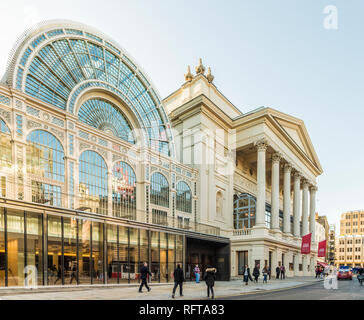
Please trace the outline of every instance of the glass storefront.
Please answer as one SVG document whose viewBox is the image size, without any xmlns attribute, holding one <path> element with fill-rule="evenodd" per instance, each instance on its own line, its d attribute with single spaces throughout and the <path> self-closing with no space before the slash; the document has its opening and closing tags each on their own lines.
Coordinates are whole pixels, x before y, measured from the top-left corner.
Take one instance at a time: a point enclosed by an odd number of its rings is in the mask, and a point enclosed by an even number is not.
<svg viewBox="0 0 364 320">
<path fill-rule="evenodd" d="M 182 267 L 183 257 L 183 236 L 156 231 L 100 222 L 93 219 L 31 212 L 0 207 L 0 286 L 21 286 L 33 284 L 42 285 L 99 284 L 136 283 L 140 281 L 140 269 L 146 261 L 153 275 L 153 282 L 164 282 L 173 281 L 173 272 L 178 262 Z M 33 274 L 35 278 L 29 276 Z"/>
</svg>

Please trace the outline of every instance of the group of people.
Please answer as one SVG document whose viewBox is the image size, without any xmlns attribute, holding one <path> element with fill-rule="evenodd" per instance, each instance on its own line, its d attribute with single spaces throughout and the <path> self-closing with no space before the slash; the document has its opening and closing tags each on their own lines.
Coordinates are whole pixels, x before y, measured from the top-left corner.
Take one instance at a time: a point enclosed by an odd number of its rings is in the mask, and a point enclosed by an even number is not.
<svg viewBox="0 0 364 320">
<path fill-rule="evenodd" d="M 254 267 L 252 275 L 250 272 L 250 268 L 246 265 L 244 266 L 242 271 L 244 278 L 245 285 L 248 285 L 249 280 L 258 283 L 259 278 L 260 274 L 260 265 L 258 264 Z M 270 281 L 271 277 L 271 270 L 269 266 L 264 266 L 262 270 L 263 279 L 263 283 L 267 283 L 268 278 L 268 276 Z M 276 271 L 276 279 L 285 279 L 285 268 L 282 264 L 282 266 L 277 266 Z M 253 279 L 254 276 L 254 281 Z"/>
<path fill-rule="evenodd" d="M 214 299 L 214 292 L 213 288 L 215 283 L 217 269 L 210 266 L 208 266 L 205 271 L 204 275 L 204 279 L 207 286 L 207 298 L 209 298 L 211 292 L 211 298 Z M 179 263 L 173 274 L 174 282 L 174 286 L 172 292 L 172 298 L 175 298 L 175 294 L 178 287 L 179 289 L 180 296 L 183 296 L 183 283 L 185 280 L 183 271 Z M 142 292 L 143 286 L 147 287 L 148 292 L 152 290 L 148 285 L 148 274 L 151 278 L 152 274 L 149 270 L 148 265 L 145 261 L 144 266 L 140 269 L 141 279 L 141 283 L 139 288 L 139 292 Z M 197 264 L 194 270 L 196 277 L 196 283 L 199 283 L 200 277 L 200 270 Z"/>
</svg>

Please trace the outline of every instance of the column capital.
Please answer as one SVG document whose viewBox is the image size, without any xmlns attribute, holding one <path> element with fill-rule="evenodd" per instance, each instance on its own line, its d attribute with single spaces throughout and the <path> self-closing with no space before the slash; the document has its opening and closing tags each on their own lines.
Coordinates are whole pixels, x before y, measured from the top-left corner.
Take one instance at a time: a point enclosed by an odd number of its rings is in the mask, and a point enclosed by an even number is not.
<svg viewBox="0 0 364 320">
<path fill-rule="evenodd" d="M 266 151 L 268 147 L 268 142 L 266 138 L 264 138 L 257 140 L 254 144 L 254 145 L 258 152 L 259 151 Z"/>
<path fill-rule="evenodd" d="M 310 191 L 315 193 L 316 191 L 317 193 L 318 187 L 315 185 L 311 185 L 310 190 Z"/>
<path fill-rule="evenodd" d="M 275 152 L 273 153 L 271 158 L 273 163 L 278 163 L 280 162 L 282 158 L 282 154 L 278 152 Z"/>
<path fill-rule="evenodd" d="M 293 168 L 292 164 L 287 162 L 287 163 L 284 164 L 284 172 L 289 172 L 289 173 L 291 172 Z"/>
<path fill-rule="evenodd" d="M 303 187 L 307 187 L 308 188 L 311 184 L 309 180 L 304 178 L 302 182 L 303 186 Z"/>
<path fill-rule="evenodd" d="M 295 170 L 294 174 L 294 178 L 299 180 L 300 179 L 303 177 L 302 173 L 296 170 Z"/>
</svg>

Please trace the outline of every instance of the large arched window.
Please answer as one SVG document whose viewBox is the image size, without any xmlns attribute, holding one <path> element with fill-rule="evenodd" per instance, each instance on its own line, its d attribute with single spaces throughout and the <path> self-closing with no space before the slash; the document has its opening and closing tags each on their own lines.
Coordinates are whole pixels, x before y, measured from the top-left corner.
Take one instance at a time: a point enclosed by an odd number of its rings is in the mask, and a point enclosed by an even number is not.
<svg viewBox="0 0 364 320">
<path fill-rule="evenodd" d="M 0 156 L 0 170 L 7 168 L 11 168 L 12 164 L 12 150 L 10 140 L 11 142 L 11 136 L 10 131 L 8 127 L 5 122 L 1 119 L 0 120 L 0 151 L 1 149 Z"/>
<path fill-rule="evenodd" d="M 114 105 L 102 99 L 94 98 L 95 99 L 90 99 L 83 103 L 79 110 L 78 115 L 80 121 L 97 129 L 104 131 L 105 133 L 113 135 L 130 143 L 134 145 L 135 141 L 131 126 L 124 114 Z"/>
<path fill-rule="evenodd" d="M 103 158 L 96 152 L 89 150 L 82 153 L 79 160 L 79 191 L 80 193 L 79 210 L 88 210 L 100 214 L 107 215 L 108 207 L 108 190 L 107 167 Z"/>
<path fill-rule="evenodd" d="M 255 225 L 256 207 L 256 199 L 252 196 L 248 194 L 241 194 L 234 202 L 234 229 L 244 229 L 253 227 Z"/>
<path fill-rule="evenodd" d="M 27 137 L 26 157 L 27 165 L 27 171 L 28 175 L 31 179 L 32 195 L 32 201 L 35 202 L 62 207 L 62 187 L 65 180 L 64 172 L 65 173 L 64 151 L 62 146 L 58 139 L 55 136 L 48 132 L 43 130 L 33 130 Z"/>
<path fill-rule="evenodd" d="M 188 186 L 186 182 L 182 181 L 181 181 L 177 183 L 176 190 L 176 208 L 177 210 L 189 213 L 193 212 L 192 211 L 192 195 L 190 187 Z"/>
<path fill-rule="evenodd" d="M 169 184 L 165 176 L 158 172 L 155 172 L 151 177 L 151 186 L 150 199 L 151 203 L 157 205 L 169 208 Z"/>
<path fill-rule="evenodd" d="M 114 164 L 113 171 L 112 197 L 113 201 L 113 216 L 136 220 L 136 177 L 133 168 L 125 162 L 120 161 Z"/>
</svg>

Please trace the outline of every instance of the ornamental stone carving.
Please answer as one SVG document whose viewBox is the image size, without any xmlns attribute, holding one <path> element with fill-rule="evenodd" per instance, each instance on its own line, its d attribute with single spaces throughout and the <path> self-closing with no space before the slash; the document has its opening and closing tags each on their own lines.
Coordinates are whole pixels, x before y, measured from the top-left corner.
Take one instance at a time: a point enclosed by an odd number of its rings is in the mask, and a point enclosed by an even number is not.
<svg viewBox="0 0 364 320">
<path fill-rule="evenodd" d="M 289 172 L 289 174 L 292 170 L 292 165 L 290 163 L 286 163 L 284 166 L 284 172 Z"/>
<path fill-rule="evenodd" d="M 10 123 L 11 121 L 11 116 L 10 112 L 6 111 L 2 109 L 0 109 L 0 115 L 4 118 Z"/>
<path fill-rule="evenodd" d="M 80 142 L 79 147 L 80 150 L 87 149 L 91 147 L 92 146 L 88 144 L 83 142 Z"/>
<path fill-rule="evenodd" d="M 49 129 L 62 140 L 64 139 L 64 133 L 62 131 L 54 129 L 54 128 Z"/>
<path fill-rule="evenodd" d="M 34 121 L 28 120 L 27 121 L 27 129 L 38 128 L 42 127 L 43 126 L 39 123 Z"/>
<path fill-rule="evenodd" d="M 256 146 L 257 151 L 266 151 L 268 147 L 268 143 L 266 139 L 264 138 L 263 138 L 259 140 L 254 143 L 255 148 Z"/>
<path fill-rule="evenodd" d="M 278 152 L 276 152 L 272 154 L 272 162 L 280 162 L 282 158 L 282 155 Z"/>
</svg>

